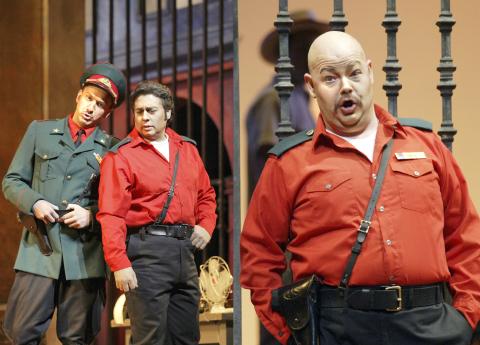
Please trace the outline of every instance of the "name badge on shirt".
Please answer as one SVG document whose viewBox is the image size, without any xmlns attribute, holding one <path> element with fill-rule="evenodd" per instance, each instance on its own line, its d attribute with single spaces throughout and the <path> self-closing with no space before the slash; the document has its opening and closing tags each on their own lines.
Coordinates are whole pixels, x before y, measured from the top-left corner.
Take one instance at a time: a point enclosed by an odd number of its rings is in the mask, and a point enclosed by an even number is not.
<svg viewBox="0 0 480 345">
<path fill-rule="evenodd" d="M 395 153 L 397 160 L 406 160 L 419 159 L 423 159 L 427 158 L 425 152 L 399 152 Z"/>
<path fill-rule="evenodd" d="M 101 164 L 102 160 L 102 158 L 98 153 L 94 152 L 93 153 L 93 154 L 99 164 Z"/>
</svg>

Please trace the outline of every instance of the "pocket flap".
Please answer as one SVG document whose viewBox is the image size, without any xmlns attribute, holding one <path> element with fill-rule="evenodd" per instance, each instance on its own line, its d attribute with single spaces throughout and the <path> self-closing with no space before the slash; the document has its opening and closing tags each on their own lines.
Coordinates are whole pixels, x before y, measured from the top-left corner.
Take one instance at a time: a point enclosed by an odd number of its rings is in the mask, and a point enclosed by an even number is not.
<svg viewBox="0 0 480 345">
<path fill-rule="evenodd" d="M 416 178 L 427 174 L 433 172 L 433 165 L 431 159 L 422 159 L 420 160 L 396 161 L 391 161 L 391 167 L 393 171 L 408 175 Z"/>
<path fill-rule="evenodd" d="M 349 172 L 343 171 L 336 171 L 334 172 L 330 172 L 327 174 L 323 174 L 318 177 L 314 177 L 312 181 L 309 181 L 306 187 L 306 192 L 329 192 L 335 189 L 342 184 L 352 178 L 352 176 Z"/>
<path fill-rule="evenodd" d="M 47 150 L 40 148 L 36 148 L 35 150 L 35 154 L 40 158 L 45 161 L 57 158 L 60 154 L 62 152 L 58 151 L 55 151 Z"/>
</svg>

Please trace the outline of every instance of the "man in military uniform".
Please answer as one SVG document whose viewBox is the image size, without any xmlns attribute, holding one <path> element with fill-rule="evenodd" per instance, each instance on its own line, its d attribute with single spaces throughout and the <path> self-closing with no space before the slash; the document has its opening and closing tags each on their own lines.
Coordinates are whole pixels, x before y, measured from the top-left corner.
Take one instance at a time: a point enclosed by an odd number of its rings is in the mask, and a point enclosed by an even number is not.
<svg viewBox="0 0 480 345">
<path fill-rule="evenodd" d="M 193 140 L 179 135 L 167 125 L 174 109 L 173 98 L 168 87 L 152 81 L 144 81 L 139 83 L 131 96 L 135 127 L 128 136 L 113 148 L 102 164 L 102 176 L 99 188 L 99 211 L 97 218 L 102 226 L 102 236 L 106 262 L 114 273 L 117 288 L 125 292 L 128 311 L 132 324 L 132 344 L 169 344 L 196 345 L 199 340 L 199 322 L 198 318 L 199 300 L 198 276 L 193 253 L 195 249 L 203 249 L 208 243 L 215 228 L 216 214 L 215 192 Z"/>
<path fill-rule="evenodd" d="M 368 345 L 372 344 L 403 345 L 470 344 L 473 331 L 480 319 L 480 220 L 468 192 L 467 184 L 455 159 L 426 121 L 396 118 L 373 102 L 373 75 L 372 66 L 359 42 L 346 33 L 332 31 L 319 36 L 312 44 L 308 54 L 309 72 L 304 75 L 311 96 L 315 97 L 321 112 L 315 128 L 284 139 L 272 149 L 250 203 L 241 238 L 242 285 L 251 291 L 251 298 L 262 323 L 283 344 L 297 342 L 311 310 L 317 311 L 309 320 L 318 321 L 316 329 L 321 345 Z M 290 294 L 277 293 L 282 284 L 281 273 L 286 269 L 283 250 L 290 251 L 292 258 L 290 264 L 294 280 L 299 285 L 302 279 L 316 275 L 322 282 L 316 285 L 314 307 L 307 309 L 308 303 L 292 305 L 288 300 L 299 296 L 302 289 L 292 290 Z M 452 304 L 446 303 L 444 291 L 447 284 L 452 294 Z M 384 177 L 379 193 L 376 183 Z"/>
<path fill-rule="evenodd" d="M 111 64 L 97 64 L 88 68 L 80 78 L 80 88 L 76 97 L 76 107 L 74 113 L 58 120 L 34 121 L 30 124 L 18 148 L 11 164 L 3 180 L 3 190 L 5 197 L 17 207 L 20 215 L 33 215 L 39 228 L 45 230 L 47 243 L 52 249 L 48 252 L 41 252 L 40 239 L 24 228 L 15 265 L 16 275 L 8 300 L 4 323 L 5 332 L 15 344 L 37 344 L 48 327 L 55 308 L 57 308 L 57 334 L 62 344 L 90 344 L 100 328 L 100 316 L 104 287 L 105 269 L 99 224 L 94 220 L 97 209 L 97 188 L 101 159 L 118 140 L 106 134 L 97 126 L 100 121 L 110 115 L 111 111 L 122 103 L 127 88 L 123 73 Z"/>
</svg>

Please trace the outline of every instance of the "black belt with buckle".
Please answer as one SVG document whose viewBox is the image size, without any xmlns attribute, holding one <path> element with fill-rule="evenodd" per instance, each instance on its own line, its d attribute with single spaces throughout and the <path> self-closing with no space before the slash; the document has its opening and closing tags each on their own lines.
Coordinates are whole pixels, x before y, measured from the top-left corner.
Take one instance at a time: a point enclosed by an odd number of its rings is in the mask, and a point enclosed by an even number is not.
<svg viewBox="0 0 480 345">
<path fill-rule="evenodd" d="M 388 311 L 393 312 L 418 307 L 434 305 L 444 302 L 443 288 L 444 288 L 443 282 L 438 284 L 415 286 L 401 286 L 397 285 L 383 286 L 369 286 L 363 287 L 359 286 L 351 287 L 343 291 L 337 287 L 324 285 L 319 285 L 317 291 L 317 306 L 321 308 L 350 307 L 348 308 L 363 310 Z"/>
<path fill-rule="evenodd" d="M 193 232 L 193 226 L 186 224 L 150 224 L 141 227 L 128 229 L 128 235 L 136 234 L 138 233 L 143 234 L 147 234 L 157 236 L 164 236 L 171 237 L 179 239 L 189 239 Z"/>
</svg>

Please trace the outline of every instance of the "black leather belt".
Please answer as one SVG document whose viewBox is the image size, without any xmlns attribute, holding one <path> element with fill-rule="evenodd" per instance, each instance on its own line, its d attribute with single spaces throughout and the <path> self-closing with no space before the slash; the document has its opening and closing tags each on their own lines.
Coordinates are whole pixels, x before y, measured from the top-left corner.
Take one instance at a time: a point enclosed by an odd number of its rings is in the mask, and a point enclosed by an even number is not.
<svg viewBox="0 0 480 345">
<path fill-rule="evenodd" d="M 193 226 L 186 224 L 151 224 L 141 227 L 128 229 L 128 235 L 136 234 L 136 233 L 153 235 L 156 236 L 163 236 L 172 237 L 180 239 L 189 239 L 193 232 Z"/>
<path fill-rule="evenodd" d="M 318 286 L 317 291 L 317 306 L 321 308 L 348 307 L 355 309 L 365 310 L 388 311 L 393 312 L 417 307 L 428 306 L 438 304 L 444 302 L 443 287 L 443 282 L 438 284 L 418 286 L 403 286 L 393 285 L 389 286 L 357 287 L 349 287 L 345 292 L 346 296 L 342 296 L 341 290 L 336 287 L 323 285 Z"/>
</svg>

